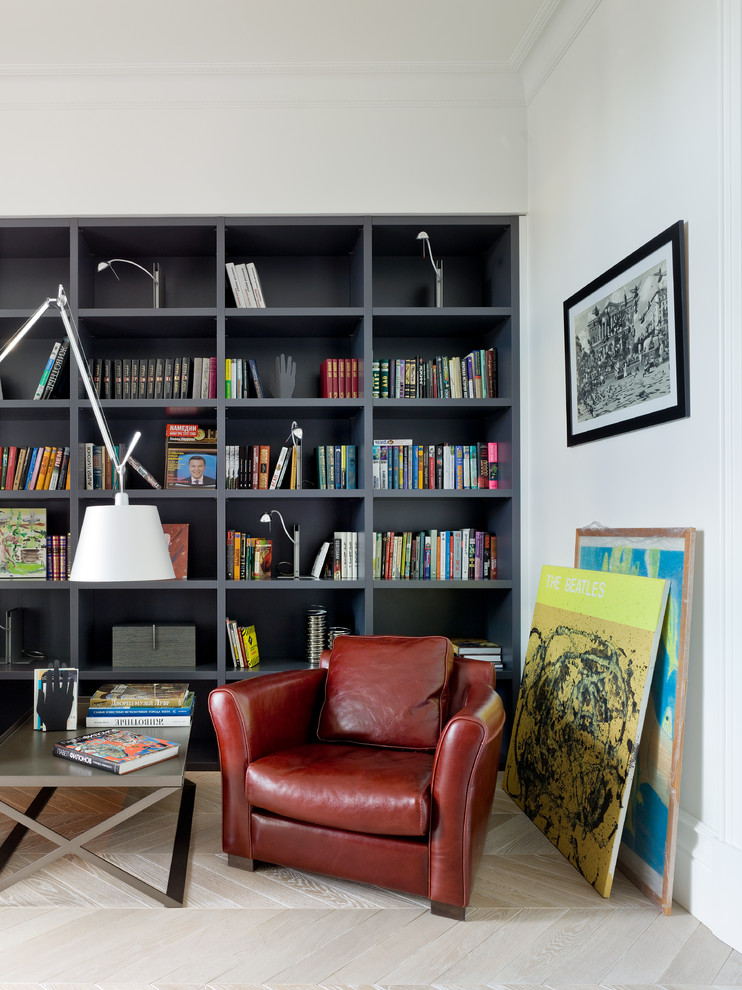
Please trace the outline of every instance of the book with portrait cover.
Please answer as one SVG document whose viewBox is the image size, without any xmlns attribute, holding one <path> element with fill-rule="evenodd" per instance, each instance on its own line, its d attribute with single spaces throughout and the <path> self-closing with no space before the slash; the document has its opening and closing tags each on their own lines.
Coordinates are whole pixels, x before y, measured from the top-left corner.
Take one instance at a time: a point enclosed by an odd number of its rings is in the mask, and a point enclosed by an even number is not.
<svg viewBox="0 0 742 990">
<path fill-rule="evenodd" d="M 164 739 L 142 735 L 124 728 L 108 728 L 58 742 L 53 747 L 53 755 L 110 772 L 122 774 L 178 756 L 179 744 Z"/>
</svg>

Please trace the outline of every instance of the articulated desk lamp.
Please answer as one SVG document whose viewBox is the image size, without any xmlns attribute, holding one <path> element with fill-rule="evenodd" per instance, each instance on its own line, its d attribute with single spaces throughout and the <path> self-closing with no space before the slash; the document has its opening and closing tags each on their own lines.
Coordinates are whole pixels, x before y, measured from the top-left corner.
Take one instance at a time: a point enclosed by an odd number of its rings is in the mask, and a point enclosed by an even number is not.
<svg viewBox="0 0 742 990">
<path fill-rule="evenodd" d="M 120 278 L 113 266 L 114 263 L 129 264 L 141 270 L 153 280 L 153 308 L 160 308 L 161 298 L 161 281 L 159 264 L 155 261 L 152 272 L 151 272 L 139 263 L 126 259 L 115 258 L 98 264 L 97 271 L 100 272 L 109 268 L 119 282 Z"/>
<path fill-rule="evenodd" d="M 123 458 L 119 459 L 88 368 L 80 338 L 63 288 L 60 284 L 56 298 L 48 298 L 15 334 L 0 352 L 0 363 L 49 308 L 56 307 L 60 315 L 89 400 L 106 448 L 119 479 L 119 489 L 116 493 L 114 505 L 90 507 L 86 510 L 70 575 L 70 580 L 90 582 L 171 580 L 175 578 L 157 508 L 150 505 L 130 505 L 128 495 L 123 491 L 125 468 L 142 433 L 136 432 Z"/>
<path fill-rule="evenodd" d="M 423 259 L 426 255 L 426 244 L 427 246 L 427 253 L 430 259 L 435 275 L 435 307 L 443 307 L 443 261 L 440 259 L 437 265 L 434 259 L 430 242 L 429 236 L 426 231 L 422 231 L 418 234 L 416 240 L 423 240 Z"/>
<path fill-rule="evenodd" d="M 281 523 L 284 532 L 293 545 L 293 562 L 291 574 L 278 574 L 279 578 L 287 578 L 300 579 L 300 528 L 298 524 L 293 525 L 294 534 L 293 538 L 289 533 L 282 515 L 279 510 L 270 510 L 261 516 L 260 523 L 272 524 L 272 516 L 277 515 Z M 296 453 L 296 488 L 301 490 L 302 484 L 301 461 L 303 430 L 294 420 L 291 425 L 290 434 L 286 442 L 291 441 Z"/>
</svg>

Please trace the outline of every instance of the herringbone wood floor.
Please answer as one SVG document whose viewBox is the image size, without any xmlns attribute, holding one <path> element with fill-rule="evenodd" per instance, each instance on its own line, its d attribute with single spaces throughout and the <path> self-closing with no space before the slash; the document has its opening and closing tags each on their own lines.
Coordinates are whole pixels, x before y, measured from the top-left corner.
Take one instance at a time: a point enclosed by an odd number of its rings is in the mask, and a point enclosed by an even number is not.
<svg viewBox="0 0 742 990">
<path fill-rule="evenodd" d="M 643 990 L 648 987 L 686 988 L 742 986 L 742 954 L 733 951 L 679 906 L 666 918 L 618 873 L 610 900 L 599 897 L 501 791 L 496 798 L 485 854 L 466 922 L 458 923 L 431 916 L 425 900 L 274 867 L 247 874 L 228 868 L 220 846 L 219 775 L 191 774 L 198 785 L 186 907 L 168 910 L 78 859 L 67 858 L 0 893 L 0 989 L 37 987 L 111 990 L 260 987 L 407 988 L 557 987 L 561 990 L 585 990 L 599 986 Z M 99 840 L 94 850 L 162 888 L 173 827 L 173 800 L 169 799 Z M 109 791 L 59 792 L 42 816 L 49 826 L 69 834 L 80 831 L 99 816 L 103 802 L 121 799 Z M 28 836 L 20 850 L 18 865 L 46 850 L 45 840 Z M 26 803 L 26 794 L 3 794 L 19 806 Z"/>
</svg>

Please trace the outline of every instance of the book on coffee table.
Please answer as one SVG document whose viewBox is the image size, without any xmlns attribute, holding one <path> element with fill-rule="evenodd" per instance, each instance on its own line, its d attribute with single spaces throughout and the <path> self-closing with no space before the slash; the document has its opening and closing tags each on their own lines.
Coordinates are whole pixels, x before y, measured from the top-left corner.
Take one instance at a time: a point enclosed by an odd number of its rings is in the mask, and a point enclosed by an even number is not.
<svg viewBox="0 0 742 990">
<path fill-rule="evenodd" d="M 144 735 L 120 728 L 109 728 L 58 742 L 53 747 L 53 755 L 75 762 L 114 773 L 123 774 L 177 756 L 180 744 L 163 739 Z"/>
</svg>

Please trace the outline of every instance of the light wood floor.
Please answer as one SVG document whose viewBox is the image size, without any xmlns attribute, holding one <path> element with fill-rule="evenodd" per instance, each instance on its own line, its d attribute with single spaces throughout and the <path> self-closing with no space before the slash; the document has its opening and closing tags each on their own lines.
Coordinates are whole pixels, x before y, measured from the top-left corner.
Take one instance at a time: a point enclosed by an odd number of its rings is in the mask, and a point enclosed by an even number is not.
<svg viewBox="0 0 742 990">
<path fill-rule="evenodd" d="M 44 987 L 68 990 L 109 990 L 261 987 L 278 988 L 413 988 L 554 987 L 564 990 L 669 988 L 742 987 L 742 957 L 715 937 L 678 905 L 665 917 L 618 873 L 610 899 L 601 899 L 502 792 L 497 793 L 485 854 L 466 922 L 458 923 L 431 916 L 425 900 L 269 866 L 250 875 L 228 868 L 220 846 L 219 777 L 207 773 L 190 775 L 198 784 L 186 907 L 168 910 L 76 858 L 65 859 L 0 893 L 0 989 Z M 172 831 L 172 798 L 97 841 L 96 851 L 163 888 Z M 110 791 L 74 792 L 60 792 L 44 812 L 44 822 L 69 834 L 89 826 L 102 802 L 116 799 Z M 42 838 L 28 837 L 19 851 L 19 865 L 49 848 Z M 5 798 L 23 805 L 24 794 L 4 791 Z"/>
</svg>

